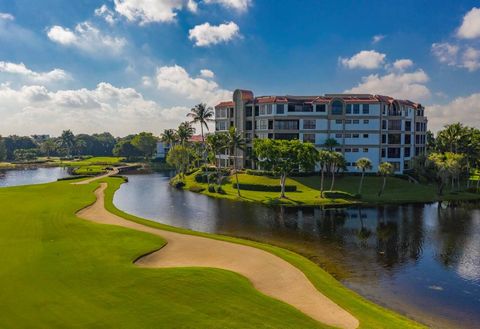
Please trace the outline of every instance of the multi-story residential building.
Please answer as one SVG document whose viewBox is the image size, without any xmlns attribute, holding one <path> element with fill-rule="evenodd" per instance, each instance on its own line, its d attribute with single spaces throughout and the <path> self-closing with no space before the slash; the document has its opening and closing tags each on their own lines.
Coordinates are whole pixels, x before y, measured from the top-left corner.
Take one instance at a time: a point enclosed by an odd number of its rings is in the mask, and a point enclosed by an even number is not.
<svg viewBox="0 0 480 329">
<path fill-rule="evenodd" d="M 364 94 L 328 94 L 321 96 L 268 96 L 254 97 L 253 92 L 246 90 L 236 90 L 233 95 L 233 101 L 222 102 L 215 107 L 216 132 L 226 131 L 232 126 L 242 133 L 247 141 L 247 152 L 239 152 L 240 162 L 245 168 L 254 168 L 255 164 L 251 157 L 253 138 L 298 139 L 305 142 L 312 142 L 320 149 L 328 138 L 334 138 L 338 143 L 335 150 L 344 154 L 349 172 L 356 172 L 355 162 L 362 157 L 367 157 L 372 161 L 373 171 L 377 170 L 379 163 L 388 161 L 394 165 L 396 173 L 402 173 L 410 168 L 410 159 L 425 152 L 427 122 L 422 105 L 408 100 L 400 100 L 387 96 Z M 228 155 L 223 159 L 228 162 Z"/>
</svg>

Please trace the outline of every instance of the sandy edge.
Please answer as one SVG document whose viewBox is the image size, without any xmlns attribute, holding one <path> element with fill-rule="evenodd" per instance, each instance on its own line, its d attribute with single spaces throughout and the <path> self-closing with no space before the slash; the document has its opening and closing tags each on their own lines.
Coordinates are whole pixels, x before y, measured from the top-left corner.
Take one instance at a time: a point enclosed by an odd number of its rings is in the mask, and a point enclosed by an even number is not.
<svg viewBox="0 0 480 329">
<path fill-rule="evenodd" d="M 316 320 L 331 326 L 348 329 L 354 329 L 359 326 L 359 322 L 356 318 L 318 291 L 303 273 L 296 267 L 284 260 L 266 251 L 252 247 L 198 236 L 177 233 L 154 228 L 130 221 L 108 212 L 104 205 L 104 192 L 107 187 L 107 183 L 100 183 L 100 187 L 95 192 L 97 201 L 90 206 L 81 210 L 77 213 L 78 217 L 98 223 L 121 226 L 160 236 L 166 240 L 167 244 L 162 248 L 138 259 L 136 264 L 145 267 L 165 268 L 172 267 L 209 267 L 225 269 L 238 273 L 248 278 L 257 290 L 267 295 L 287 303 Z M 105 175 L 80 182 L 84 184 L 115 174 L 110 172 Z"/>
</svg>

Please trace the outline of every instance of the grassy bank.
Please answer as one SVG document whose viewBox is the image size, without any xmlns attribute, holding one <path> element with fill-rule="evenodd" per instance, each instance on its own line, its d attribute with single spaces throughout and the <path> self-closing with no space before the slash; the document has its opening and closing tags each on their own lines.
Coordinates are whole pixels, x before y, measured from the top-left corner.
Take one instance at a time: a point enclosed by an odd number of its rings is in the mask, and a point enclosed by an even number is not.
<svg viewBox="0 0 480 329">
<path fill-rule="evenodd" d="M 105 173 L 109 167 L 122 164 L 125 158 L 119 157 L 92 157 L 87 159 L 67 161 L 61 161 L 60 165 L 74 168 L 73 172 L 77 175 L 97 175 Z"/>
<path fill-rule="evenodd" d="M 357 195 L 360 182 L 360 176 L 346 175 L 335 177 L 334 191 L 328 192 L 331 182 L 331 177 L 325 179 L 324 188 L 328 191 L 324 193 L 324 197 L 320 197 L 320 177 L 316 176 L 288 178 L 286 185 L 296 186 L 296 192 L 286 192 L 287 199 L 279 199 L 279 192 L 272 192 L 241 190 L 241 197 L 237 197 L 237 191 L 231 183 L 236 181 L 234 176 L 226 179 L 222 187 L 226 194 L 213 193 L 208 191 L 208 184 L 195 182 L 195 173 L 185 177 L 185 189 L 198 192 L 213 197 L 270 204 L 280 204 L 294 206 L 341 205 L 360 203 L 376 204 L 389 203 L 401 203 L 432 202 L 442 200 L 473 200 L 480 199 L 480 194 L 464 192 L 459 192 L 446 190 L 443 196 L 438 196 L 435 184 L 429 185 L 415 184 L 403 179 L 395 177 L 388 177 L 385 192 L 379 197 L 378 193 L 383 183 L 383 178 L 378 176 L 369 176 L 365 178 L 361 195 Z M 279 179 L 271 177 L 239 174 L 239 184 L 245 184 L 279 186 Z"/>
<path fill-rule="evenodd" d="M 219 235 L 198 232 L 166 225 L 144 219 L 125 213 L 118 209 L 113 204 L 113 197 L 114 193 L 121 183 L 121 179 L 114 179 L 110 178 L 105 180 L 109 183 L 109 187 L 106 192 L 105 206 L 109 211 L 127 219 L 149 226 L 180 233 L 195 235 L 252 246 L 272 253 L 284 259 L 303 271 L 316 288 L 359 319 L 360 323 L 360 328 L 400 328 L 423 328 L 425 327 L 402 316 L 368 301 L 354 292 L 346 288 L 329 274 L 311 261 L 304 257 L 296 253 L 274 246 L 258 242 Z M 281 325 L 280 328 L 284 328 L 287 326 Z"/>
<path fill-rule="evenodd" d="M 292 307 L 261 294 L 244 278 L 234 273 L 222 270 L 202 268 L 160 269 L 146 269 L 135 266 L 132 261 L 139 256 L 161 247 L 165 243 L 161 238 L 148 234 L 112 226 L 99 225 L 79 219 L 73 213 L 94 201 L 93 191 L 99 184 L 72 185 L 67 181 L 41 185 L 6 188 L 0 189 L 0 252 L 2 259 L 0 270 L 0 328 L 199 328 L 325 328 Z M 113 191 L 120 185 L 121 179 L 109 179 L 109 208 Z"/>
</svg>

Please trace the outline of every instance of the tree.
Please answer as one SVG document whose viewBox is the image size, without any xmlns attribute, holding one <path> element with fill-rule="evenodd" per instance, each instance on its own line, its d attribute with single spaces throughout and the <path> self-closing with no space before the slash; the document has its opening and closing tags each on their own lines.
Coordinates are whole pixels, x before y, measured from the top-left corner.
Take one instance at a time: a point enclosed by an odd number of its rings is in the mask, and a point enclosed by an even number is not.
<svg viewBox="0 0 480 329">
<path fill-rule="evenodd" d="M 332 177 L 330 189 L 330 191 L 333 191 L 334 186 L 335 182 L 335 174 L 339 168 L 345 167 L 345 159 L 342 153 L 338 152 L 330 151 L 330 161 L 329 166 L 331 171 Z"/>
<path fill-rule="evenodd" d="M 205 143 L 204 134 L 204 128 L 208 130 L 209 132 L 208 122 L 210 122 L 214 120 L 214 112 L 212 108 L 211 107 L 207 107 L 205 103 L 202 103 L 195 105 L 196 106 L 190 110 L 192 111 L 186 115 L 191 118 L 191 123 L 196 124 L 200 124 L 200 125 L 202 140 L 203 145 Z"/>
<path fill-rule="evenodd" d="M 358 194 L 361 194 L 362 190 L 365 173 L 366 170 L 371 170 L 372 168 L 372 164 L 371 160 L 365 157 L 361 158 L 356 161 L 356 166 L 362 173 L 359 187 L 358 192 Z"/>
<path fill-rule="evenodd" d="M 227 135 L 224 133 L 218 133 L 212 134 L 207 136 L 206 141 L 207 150 L 211 154 L 211 158 L 215 164 L 216 169 L 217 173 L 218 185 L 221 185 L 220 164 L 220 155 L 226 151 L 227 147 Z"/>
<path fill-rule="evenodd" d="M 453 123 L 455 124 L 446 125 L 443 130 L 442 130 L 437 134 L 436 143 L 436 147 L 438 151 L 444 152 L 448 151 L 450 152 L 457 153 L 462 143 L 467 135 L 468 129 L 467 127 L 460 123 Z"/>
<path fill-rule="evenodd" d="M 133 145 L 132 146 L 131 140 L 126 139 L 118 142 L 115 146 L 113 150 L 113 155 L 119 157 L 125 157 L 129 160 L 142 155 L 141 151 Z"/>
<path fill-rule="evenodd" d="M 72 156 L 75 148 L 75 137 L 71 130 L 64 130 L 61 135 L 59 139 L 59 146 L 65 150 L 67 156 Z"/>
<path fill-rule="evenodd" d="M 142 132 L 141 133 L 137 135 L 132 139 L 131 144 L 137 148 L 144 155 L 145 159 L 148 159 L 152 157 L 156 150 L 157 141 L 156 137 L 154 137 L 152 133 Z"/>
<path fill-rule="evenodd" d="M 193 136 L 195 132 L 195 128 L 193 128 L 190 122 L 184 122 L 179 125 L 179 126 L 177 130 L 177 134 L 179 141 L 182 146 L 185 146 L 189 139 Z"/>
<path fill-rule="evenodd" d="M 226 136 L 227 136 L 226 142 L 227 148 L 229 152 L 230 157 L 233 157 L 233 166 L 236 179 L 237 189 L 237 193 L 239 197 L 241 196 L 238 178 L 237 165 L 237 151 L 240 150 L 244 151 L 246 142 L 241 133 L 238 133 L 235 127 L 230 127 L 230 128 Z"/>
<path fill-rule="evenodd" d="M 50 157 L 56 150 L 57 146 L 54 141 L 53 139 L 47 139 L 41 144 L 40 149 L 43 154 L 47 156 L 47 158 L 51 158 Z"/>
<path fill-rule="evenodd" d="M 383 176 L 383 182 L 382 187 L 378 194 L 378 196 L 381 196 L 385 190 L 387 177 L 393 174 L 394 172 L 394 168 L 392 164 L 388 162 L 383 162 L 379 165 L 378 169 L 378 173 L 382 176 Z"/>
<path fill-rule="evenodd" d="M 449 177 L 450 173 L 446 159 L 445 155 L 441 153 L 433 153 L 429 155 L 428 160 L 429 162 L 433 163 L 434 166 L 436 170 L 436 174 L 438 179 L 438 194 L 441 195 L 443 194 L 443 189 L 447 182 Z"/>
<path fill-rule="evenodd" d="M 162 142 L 166 143 L 170 149 L 171 148 L 172 148 L 178 140 L 178 137 L 176 131 L 173 129 L 165 129 L 163 133 L 160 138 Z"/>
<path fill-rule="evenodd" d="M 4 140 L 0 134 L 0 162 L 5 161 L 7 156 L 7 152 Z"/>
<path fill-rule="evenodd" d="M 268 170 L 273 171 L 274 174 L 280 176 L 280 181 L 281 191 L 280 198 L 285 198 L 285 190 L 286 180 L 293 172 L 310 168 L 314 166 L 318 156 L 314 145 L 310 143 L 303 143 L 297 140 L 283 140 L 261 139 L 254 139 L 254 152 L 262 168 Z"/>
<path fill-rule="evenodd" d="M 20 162 L 27 161 L 35 160 L 37 157 L 37 150 L 35 149 L 16 149 L 14 152 L 15 160 Z"/>
<path fill-rule="evenodd" d="M 326 139 L 323 145 L 326 148 L 332 152 L 335 147 L 340 145 L 337 141 L 337 140 L 333 138 L 330 138 Z"/>
<path fill-rule="evenodd" d="M 330 163 L 331 153 L 330 151 L 325 150 L 322 150 L 318 151 L 318 156 L 317 158 L 321 173 L 320 190 L 320 197 L 323 197 L 324 185 L 324 177 Z"/>
<path fill-rule="evenodd" d="M 168 153 L 166 161 L 170 165 L 176 168 L 177 173 L 178 173 L 182 179 L 185 175 L 189 166 L 190 156 L 190 151 L 188 147 L 181 145 L 175 145 Z"/>
</svg>

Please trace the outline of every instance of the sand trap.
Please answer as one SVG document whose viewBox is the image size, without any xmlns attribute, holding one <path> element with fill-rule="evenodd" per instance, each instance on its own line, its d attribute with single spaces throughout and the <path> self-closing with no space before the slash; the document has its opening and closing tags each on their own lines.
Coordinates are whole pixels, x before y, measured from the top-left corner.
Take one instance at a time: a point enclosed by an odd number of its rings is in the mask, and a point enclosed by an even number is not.
<svg viewBox="0 0 480 329">
<path fill-rule="evenodd" d="M 167 245 L 160 250 L 139 259 L 136 264 L 140 266 L 160 268 L 173 267 L 208 267 L 219 268 L 233 271 L 247 277 L 260 292 L 289 304 L 318 321 L 336 327 L 352 329 L 357 328 L 359 324 L 357 319 L 318 291 L 299 269 L 275 255 L 253 247 L 190 235 L 171 232 L 142 225 L 122 218 L 107 211 L 104 206 L 104 191 L 107 186 L 106 182 L 102 184 L 95 192 L 97 200 L 93 205 L 78 212 L 78 217 L 99 223 L 121 226 L 161 236 L 167 240 Z"/>
</svg>

